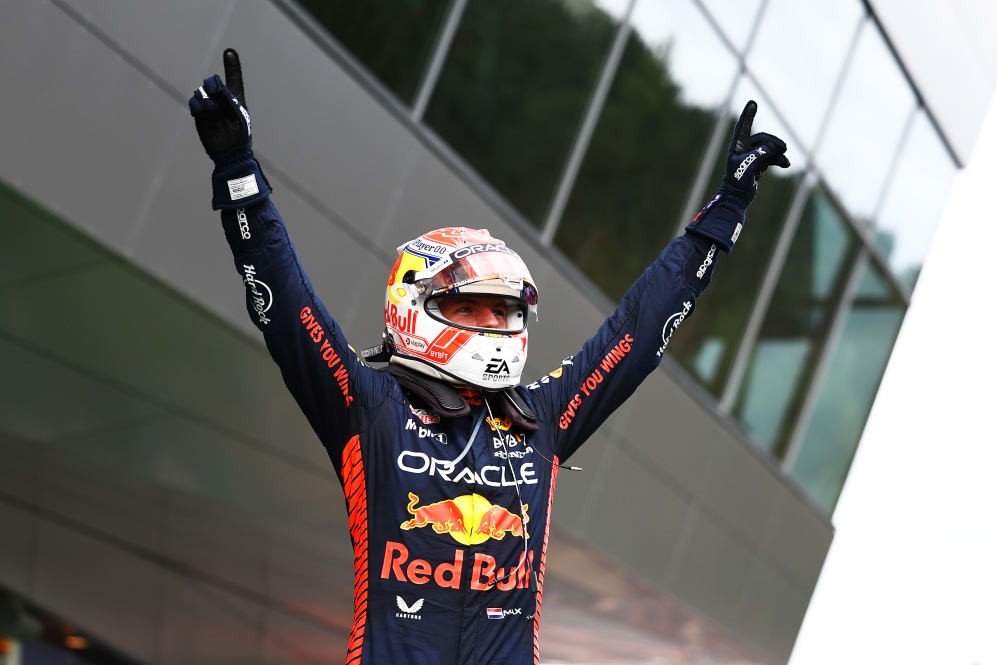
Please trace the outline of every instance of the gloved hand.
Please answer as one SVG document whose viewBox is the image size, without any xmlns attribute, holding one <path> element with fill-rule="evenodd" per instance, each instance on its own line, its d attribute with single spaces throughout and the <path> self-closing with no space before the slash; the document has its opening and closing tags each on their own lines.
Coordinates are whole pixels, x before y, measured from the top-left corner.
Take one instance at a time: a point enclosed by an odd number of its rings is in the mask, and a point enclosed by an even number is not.
<svg viewBox="0 0 997 665">
<path fill-rule="evenodd" d="M 216 164 L 212 177 L 213 196 L 212 205 L 214 209 L 247 207 L 262 200 L 271 194 L 272 190 L 252 152 L 252 122 L 246 105 L 241 66 L 238 54 L 231 48 L 223 52 L 225 83 L 217 75 L 207 78 L 188 101 L 199 137 L 208 155 Z"/>
<path fill-rule="evenodd" d="M 745 212 L 755 195 L 761 175 L 771 165 L 786 168 L 791 165 L 785 154 L 787 147 L 784 141 L 768 133 L 750 133 L 757 106 L 755 101 L 749 100 L 737 121 L 729 146 L 725 174 L 718 193 L 696 216 L 686 228 L 687 232 L 702 236 L 716 243 L 722 250 L 730 252 L 743 227 Z"/>
</svg>

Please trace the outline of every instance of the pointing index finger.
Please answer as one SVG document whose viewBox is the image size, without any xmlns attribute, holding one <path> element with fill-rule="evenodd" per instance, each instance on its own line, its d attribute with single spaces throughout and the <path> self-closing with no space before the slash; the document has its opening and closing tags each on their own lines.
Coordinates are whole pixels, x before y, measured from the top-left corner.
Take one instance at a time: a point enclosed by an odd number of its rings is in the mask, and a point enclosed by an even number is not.
<svg viewBox="0 0 997 665">
<path fill-rule="evenodd" d="M 225 75 L 225 85 L 236 97 L 243 106 L 247 106 L 246 103 L 242 73 L 240 60 L 236 51 L 231 48 L 227 48 L 223 53 L 223 63 Z"/>
<path fill-rule="evenodd" d="M 736 154 L 740 154 L 746 152 L 751 149 L 751 142 L 750 140 L 751 128 L 757 108 L 757 103 L 753 100 L 749 100 L 745 106 L 736 124 L 730 147 L 732 152 Z"/>
</svg>

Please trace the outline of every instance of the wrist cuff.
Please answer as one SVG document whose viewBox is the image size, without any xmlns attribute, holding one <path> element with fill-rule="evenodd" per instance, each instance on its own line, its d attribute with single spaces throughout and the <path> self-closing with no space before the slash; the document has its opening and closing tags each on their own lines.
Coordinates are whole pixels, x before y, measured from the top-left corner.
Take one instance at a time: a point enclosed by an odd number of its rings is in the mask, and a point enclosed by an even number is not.
<svg viewBox="0 0 997 665">
<path fill-rule="evenodd" d="M 687 232 L 711 240 L 726 252 L 730 252 L 741 232 L 745 219 L 745 211 L 753 198 L 743 192 L 723 184 L 715 196 L 696 216 L 686 228 Z"/>
<path fill-rule="evenodd" d="M 247 147 L 214 157 L 216 166 L 212 176 L 212 208 L 216 210 L 248 207 L 266 199 L 273 191 L 259 164 L 253 155 L 251 149 Z"/>
</svg>

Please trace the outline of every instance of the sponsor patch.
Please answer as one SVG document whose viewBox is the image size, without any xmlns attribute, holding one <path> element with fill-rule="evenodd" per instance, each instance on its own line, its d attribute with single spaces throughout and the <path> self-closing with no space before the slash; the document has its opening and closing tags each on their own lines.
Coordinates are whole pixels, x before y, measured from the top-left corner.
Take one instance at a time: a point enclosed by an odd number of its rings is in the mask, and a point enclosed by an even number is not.
<svg viewBox="0 0 997 665">
<path fill-rule="evenodd" d="M 533 485 L 538 483 L 537 471 L 533 462 L 524 462 L 516 469 L 510 469 L 508 465 L 486 465 L 474 470 L 466 466 L 457 467 L 453 461 L 433 457 L 420 450 L 402 450 L 396 459 L 396 465 L 401 471 L 414 474 L 436 476 L 447 482 L 474 486 L 481 485 L 492 487 L 512 487 L 520 484 Z"/>
<path fill-rule="evenodd" d="M 447 437 L 445 433 L 437 433 L 425 427 L 418 427 L 413 419 L 408 419 L 404 430 L 416 432 L 419 438 L 430 438 L 442 444 L 447 445 Z"/>
<path fill-rule="evenodd" d="M 245 208 L 238 208 L 236 211 L 236 216 L 240 233 L 243 240 L 247 240 L 251 239 L 251 234 L 249 229 L 248 220 L 245 212 Z"/>
<path fill-rule="evenodd" d="M 734 173 L 734 178 L 739 181 L 743 176 L 750 165 L 759 158 L 755 153 L 751 153 L 743 160 Z"/>
<path fill-rule="evenodd" d="M 715 256 L 716 248 L 716 244 L 711 244 L 710 249 L 696 273 L 697 278 L 703 279 L 709 267 L 713 262 Z"/>
<path fill-rule="evenodd" d="M 416 620 L 423 619 L 419 613 L 424 604 L 424 598 L 417 599 L 409 606 L 401 596 L 396 596 L 396 604 L 399 610 L 395 615 L 396 618 Z"/>
<path fill-rule="evenodd" d="M 432 424 L 437 424 L 441 422 L 441 416 L 435 413 L 434 411 L 425 409 L 417 408 L 410 404 L 409 406 L 410 410 L 422 423 L 427 425 Z"/>
<path fill-rule="evenodd" d="M 666 321 L 662 329 L 662 344 L 657 351 L 656 356 L 660 358 L 663 354 L 671 340 L 673 334 L 689 314 L 692 308 L 692 301 L 684 301 L 682 310 L 671 315 Z"/>
<path fill-rule="evenodd" d="M 435 564 L 426 559 L 414 558 L 407 545 L 388 540 L 385 547 L 380 578 L 421 585 L 433 582 L 439 588 L 462 589 L 464 554 L 463 549 L 454 549 L 452 560 L 444 560 Z M 498 567 L 496 558 L 482 552 L 474 552 L 469 588 L 474 591 L 487 591 L 496 589 L 503 591 L 528 588 L 528 567 L 524 561 L 524 553 L 520 552 L 518 566 L 510 561 L 510 568 Z M 436 547 L 431 554 L 439 562 L 440 550 Z M 531 569 L 534 556 L 531 550 L 529 557 Z M 515 574 L 506 574 L 515 570 Z"/>
<path fill-rule="evenodd" d="M 268 285 L 257 278 L 255 266 L 251 264 L 243 264 L 244 283 L 247 289 L 247 294 L 251 308 L 255 311 L 258 320 L 261 325 L 266 325 L 270 323 L 270 319 L 266 315 L 273 303 L 273 298 L 272 291 Z"/>
</svg>

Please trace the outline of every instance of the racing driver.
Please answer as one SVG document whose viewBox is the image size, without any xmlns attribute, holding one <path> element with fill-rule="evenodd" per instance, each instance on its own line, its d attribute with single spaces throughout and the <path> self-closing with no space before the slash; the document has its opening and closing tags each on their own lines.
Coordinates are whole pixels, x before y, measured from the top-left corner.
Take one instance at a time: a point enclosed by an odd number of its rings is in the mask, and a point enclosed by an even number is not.
<svg viewBox="0 0 997 665">
<path fill-rule="evenodd" d="M 435 229 L 401 246 L 386 286 L 383 340 L 359 358 L 309 282 L 270 195 L 272 190 L 251 150 L 252 131 L 238 55 L 230 48 L 223 55 L 225 81 L 216 75 L 203 81 L 188 102 L 200 140 L 215 165 L 212 177 L 213 201 L 246 288 L 248 309 L 288 387 L 327 451 L 344 490 L 355 563 L 354 619 L 345 662 L 351 665 L 539 664 L 538 638 L 551 505 L 559 468 L 658 365 L 672 336 L 710 281 L 720 252 L 732 251 L 763 171 L 770 165 L 788 167 L 785 142 L 769 134 L 749 134 L 757 104 L 749 100 L 735 127 L 719 192 L 630 288 L 615 311 L 578 351 L 542 381 L 519 385 L 528 350 L 527 325 L 538 306 L 538 287 L 518 253 L 485 230 L 460 227 Z"/>
</svg>

